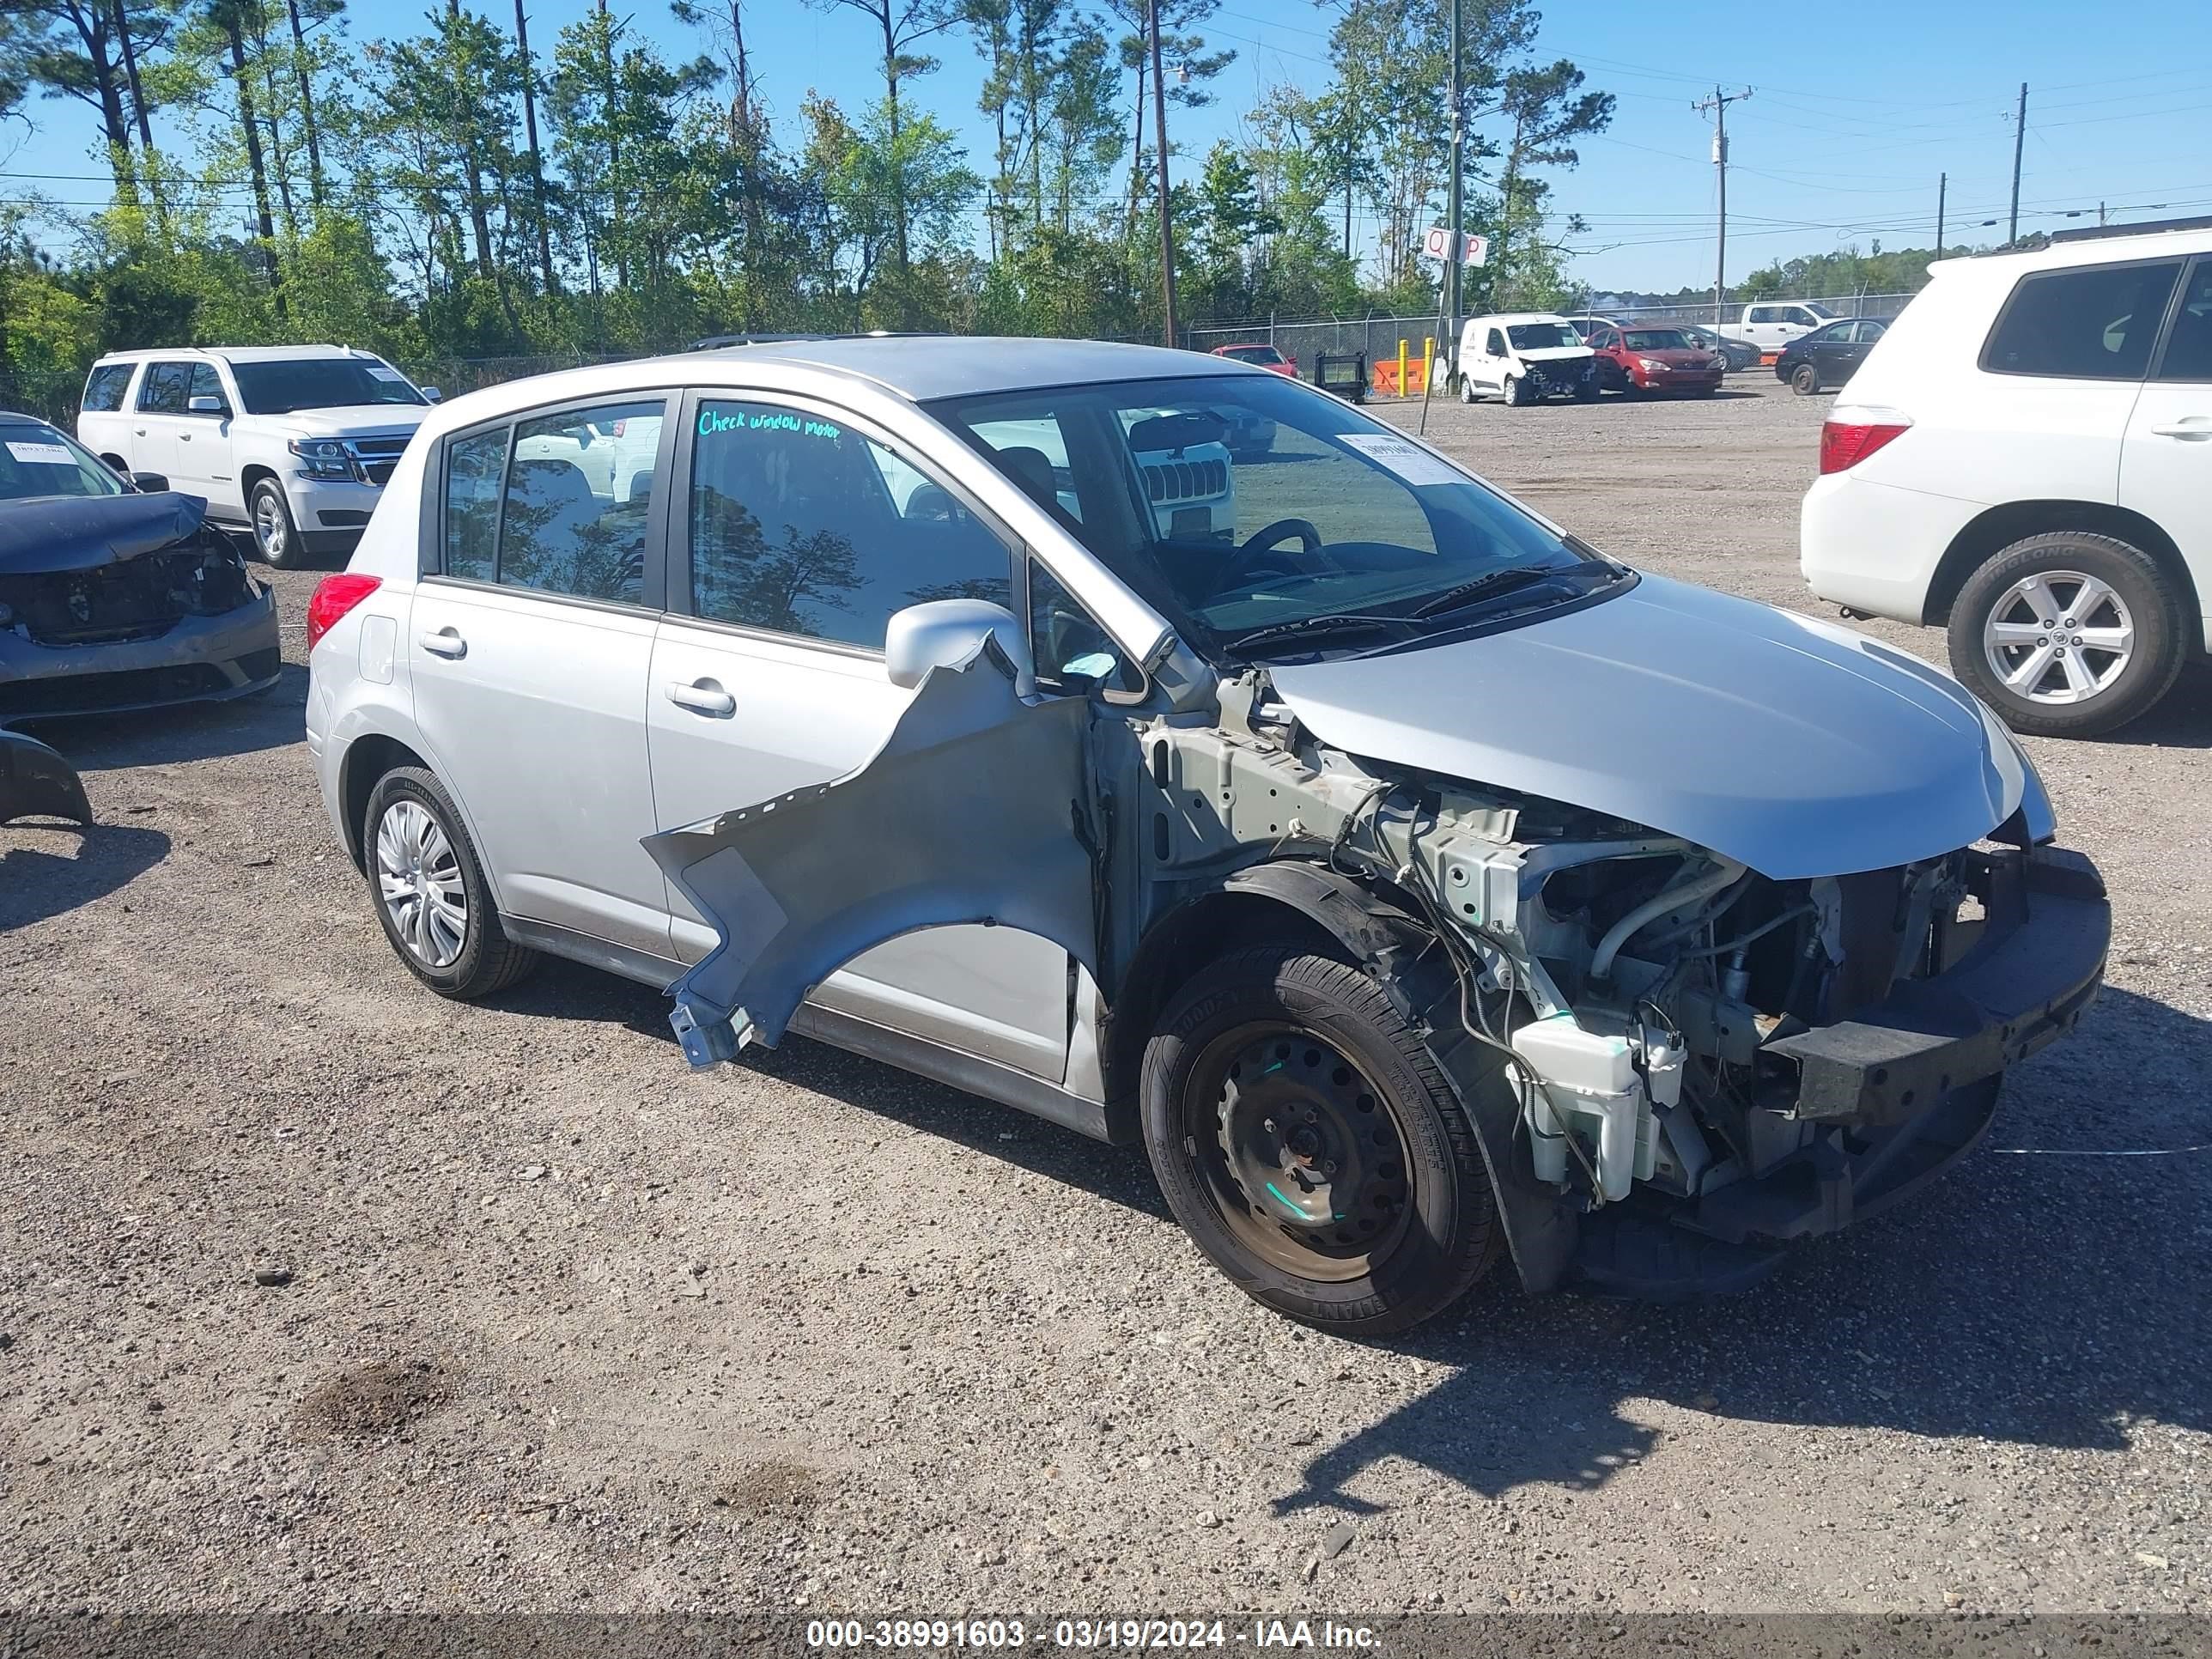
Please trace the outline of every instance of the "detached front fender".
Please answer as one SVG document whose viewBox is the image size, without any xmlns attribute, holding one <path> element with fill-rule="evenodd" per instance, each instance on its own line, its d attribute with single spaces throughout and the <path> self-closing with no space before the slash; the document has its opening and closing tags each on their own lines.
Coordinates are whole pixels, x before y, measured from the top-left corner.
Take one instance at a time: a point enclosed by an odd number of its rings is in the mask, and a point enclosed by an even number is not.
<svg viewBox="0 0 2212 1659">
<path fill-rule="evenodd" d="M 774 1046 L 807 993 L 842 964 L 884 940 L 920 929 L 957 924 L 1004 925 L 1046 937 L 1097 975 L 1097 873 L 1086 747 L 1091 708 L 1085 698 L 1019 696 L 1012 663 L 990 637 L 959 665 L 931 669 L 877 755 L 850 775 L 645 839 L 643 846 L 720 936 L 715 949 L 674 983 L 672 1023 L 695 1069 L 732 1059 L 751 1040 Z"/>
<path fill-rule="evenodd" d="M 93 817 L 81 779 L 69 762 L 49 745 L 20 732 L 0 729 L 0 824 L 33 817 L 58 817 L 89 826 Z"/>
</svg>

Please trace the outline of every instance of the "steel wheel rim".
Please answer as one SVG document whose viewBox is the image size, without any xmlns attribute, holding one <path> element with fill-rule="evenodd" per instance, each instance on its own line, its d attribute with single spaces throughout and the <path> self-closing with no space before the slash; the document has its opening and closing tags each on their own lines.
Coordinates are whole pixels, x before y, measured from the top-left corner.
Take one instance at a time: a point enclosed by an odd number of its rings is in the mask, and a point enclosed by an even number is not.
<svg viewBox="0 0 2212 1659">
<path fill-rule="evenodd" d="M 381 901 L 396 936 L 417 961 L 432 969 L 447 969 L 459 959 L 467 942 L 469 922 L 466 892 L 453 842 L 435 818 L 421 803 L 403 798 L 387 807 L 380 818 L 375 838 L 376 873 Z"/>
<path fill-rule="evenodd" d="M 282 508 L 270 492 L 264 490 L 257 495 L 254 503 L 253 522 L 256 537 L 265 557 L 280 558 L 284 555 L 286 538 Z"/>
<path fill-rule="evenodd" d="M 1304 1279 L 1340 1284 L 1367 1276 L 1406 1232 L 1415 1200 L 1404 1130 L 1387 1093 L 1337 1047 L 1286 1022 L 1240 1025 L 1208 1043 L 1190 1073 L 1184 1104 L 1185 1142 L 1194 1154 L 1201 1185 L 1225 1229 L 1239 1244 L 1273 1267 Z"/>
<path fill-rule="evenodd" d="M 2107 692 L 2133 661 L 2136 642 L 2132 615 L 2125 601 L 2110 584 L 2087 573 L 2056 568 L 2024 576 L 2004 591 L 1986 611 L 1982 636 L 1985 663 L 1998 684 L 2024 701 L 2044 707 L 2083 704 Z"/>
</svg>

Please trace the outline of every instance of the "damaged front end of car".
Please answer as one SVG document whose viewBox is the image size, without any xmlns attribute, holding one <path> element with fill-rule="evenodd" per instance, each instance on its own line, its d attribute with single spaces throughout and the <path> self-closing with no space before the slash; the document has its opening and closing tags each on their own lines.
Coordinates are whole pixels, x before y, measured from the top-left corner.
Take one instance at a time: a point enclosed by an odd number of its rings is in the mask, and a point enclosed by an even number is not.
<svg viewBox="0 0 2212 1659">
<path fill-rule="evenodd" d="M 721 933 L 721 947 L 675 984 L 675 1024 L 695 1066 L 732 1058 L 748 1040 L 775 1041 L 803 995 L 842 962 L 892 933 L 955 922 L 999 922 L 1054 939 L 1094 976 L 1103 1005 L 1096 1035 L 1108 1103 L 1131 1090 L 1158 988 L 1221 946 L 1222 900 L 1279 905 L 1324 932 L 1422 1035 L 1476 1132 L 1516 1266 L 1532 1292 L 1580 1279 L 1657 1298 L 1744 1285 L 1772 1267 L 1790 1242 L 1835 1230 L 1904 1195 L 1973 1146 L 1990 1122 L 2002 1071 L 2071 1027 L 2100 986 L 2110 915 L 2088 860 L 2049 846 L 2049 809 L 2016 747 L 1985 755 L 1984 807 L 1928 816 L 1918 838 L 1988 813 L 1946 848 L 1826 873 L 1815 836 L 1750 832 L 1690 803 L 1647 817 L 1501 784 L 1497 775 L 1547 776 L 1504 757 L 1483 782 L 1319 737 L 1307 714 L 1340 719 L 1321 694 L 1290 695 L 1297 677 L 1254 667 L 1171 708 L 1032 695 L 1021 653 L 994 631 L 929 670 L 878 761 L 841 781 L 648 841 L 670 877 Z M 1912 843 L 1869 834 L 1861 844 L 1881 854 Z"/>
<path fill-rule="evenodd" d="M 196 498 L 166 493 L 96 497 L 51 497 L 16 504 L 0 521 L 0 720 L 99 712 L 202 697 L 236 695 L 273 683 L 282 665 L 273 599 L 253 579 L 235 544 L 205 520 L 204 504 Z"/>
</svg>

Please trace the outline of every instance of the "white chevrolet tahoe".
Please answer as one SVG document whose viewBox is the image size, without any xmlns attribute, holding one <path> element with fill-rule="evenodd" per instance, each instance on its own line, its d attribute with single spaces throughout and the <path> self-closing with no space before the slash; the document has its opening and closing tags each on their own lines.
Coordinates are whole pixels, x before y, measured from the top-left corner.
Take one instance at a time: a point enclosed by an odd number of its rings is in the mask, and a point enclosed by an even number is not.
<svg viewBox="0 0 2212 1659">
<path fill-rule="evenodd" d="M 1858 614 L 1947 627 L 1953 672 L 2015 730 L 2048 736 L 2089 736 L 2110 731 L 2151 708 L 2212 641 L 2212 218 L 2159 228 L 2061 233 L 2039 250 L 1952 259 L 1930 265 L 1931 281 L 1873 348 L 1822 428 L 1818 477 L 1802 507 L 1802 566 L 1813 592 Z"/>
<path fill-rule="evenodd" d="M 261 558 L 281 568 L 312 556 L 343 556 L 357 544 L 397 461 L 439 392 L 417 386 L 382 358 L 363 350 L 331 345 L 121 351 L 101 357 L 88 375 L 76 427 L 78 438 L 120 472 L 159 474 L 176 491 L 204 498 L 210 521 L 250 531 Z"/>
</svg>

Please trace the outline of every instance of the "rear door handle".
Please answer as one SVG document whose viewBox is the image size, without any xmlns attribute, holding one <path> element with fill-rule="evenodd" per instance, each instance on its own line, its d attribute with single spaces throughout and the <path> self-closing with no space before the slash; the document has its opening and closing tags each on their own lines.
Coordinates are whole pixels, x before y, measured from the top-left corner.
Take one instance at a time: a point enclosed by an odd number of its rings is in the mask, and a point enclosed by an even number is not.
<svg viewBox="0 0 2212 1659">
<path fill-rule="evenodd" d="M 2212 416 L 2196 416 L 2185 417 L 2173 423 L 2154 426 L 2150 429 L 2153 434 L 2178 439 L 2203 441 L 2212 440 Z"/>
<path fill-rule="evenodd" d="M 672 702 L 701 714 L 714 717 L 726 717 L 734 714 L 735 697 L 713 679 L 701 679 L 691 683 L 671 682 L 665 687 L 665 695 Z"/>
<path fill-rule="evenodd" d="M 425 630 L 419 637 L 419 642 L 423 649 L 434 654 L 450 659 L 459 659 L 465 656 L 467 648 L 465 641 L 450 626 L 434 631 Z"/>
</svg>

